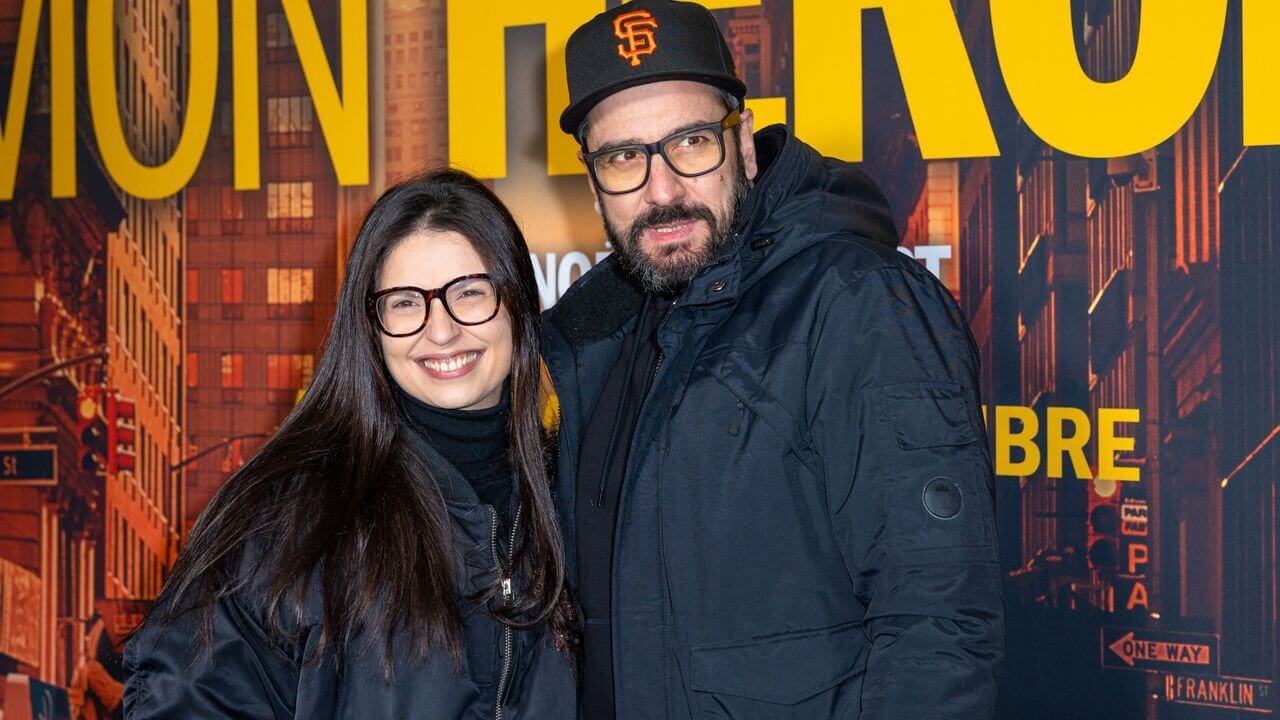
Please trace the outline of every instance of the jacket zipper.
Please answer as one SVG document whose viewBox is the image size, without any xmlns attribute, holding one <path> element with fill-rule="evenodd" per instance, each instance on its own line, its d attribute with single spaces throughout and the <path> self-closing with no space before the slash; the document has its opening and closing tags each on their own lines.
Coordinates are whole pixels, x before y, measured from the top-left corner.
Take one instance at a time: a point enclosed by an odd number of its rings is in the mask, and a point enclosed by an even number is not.
<svg viewBox="0 0 1280 720">
<path fill-rule="evenodd" d="M 612 471 L 614 449 L 618 434 L 618 427 L 621 417 L 621 412 L 615 416 L 610 438 L 606 451 L 605 466 L 599 484 L 595 506 L 601 509 L 604 505 L 607 483 Z M 642 403 L 642 413 L 643 411 L 643 402 L 653 390 L 653 384 L 657 377 L 664 361 L 664 353 L 658 348 L 649 379 L 649 385 Z M 631 392 L 631 380 L 632 370 L 629 366 L 627 373 L 628 378 L 626 391 L 623 396 Z"/>
<path fill-rule="evenodd" d="M 504 698 L 507 690 L 513 663 L 513 630 L 511 626 L 503 624 L 503 663 L 495 703 L 495 720 L 504 720 Z M 491 547 L 495 562 L 502 577 L 501 587 L 505 605 L 510 605 L 514 596 L 511 568 L 506 567 L 500 556 L 497 543 L 498 517 L 496 510 L 490 506 L 492 516 L 491 537 Z M 511 530 L 509 548 L 513 550 L 520 518 L 520 508 L 517 507 Z"/>
<path fill-rule="evenodd" d="M 735 436 L 739 434 L 742 424 L 746 417 L 747 411 L 746 407 L 741 400 L 735 398 L 736 402 L 736 411 L 730 424 L 728 429 L 728 433 Z"/>
</svg>

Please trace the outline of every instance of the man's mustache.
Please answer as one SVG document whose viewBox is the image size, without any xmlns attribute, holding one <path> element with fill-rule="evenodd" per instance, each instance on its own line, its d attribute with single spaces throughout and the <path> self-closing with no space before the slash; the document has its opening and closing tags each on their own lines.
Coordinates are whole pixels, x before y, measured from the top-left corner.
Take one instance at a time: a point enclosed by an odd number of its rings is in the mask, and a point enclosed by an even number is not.
<svg viewBox="0 0 1280 720">
<path fill-rule="evenodd" d="M 632 244 L 638 243 L 642 232 L 654 226 L 682 222 L 701 220 L 705 221 L 714 234 L 717 227 L 716 218 L 709 208 L 703 205 L 679 204 L 675 205 L 655 207 L 642 215 L 633 222 L 628 233 L 628 241 Z"/>
</svg>

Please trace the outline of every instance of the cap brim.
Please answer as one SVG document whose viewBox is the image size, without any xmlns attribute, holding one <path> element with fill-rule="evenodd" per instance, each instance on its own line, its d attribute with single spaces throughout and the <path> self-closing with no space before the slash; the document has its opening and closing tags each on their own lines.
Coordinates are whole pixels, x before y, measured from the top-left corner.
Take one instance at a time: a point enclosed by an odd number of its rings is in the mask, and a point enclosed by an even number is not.
<svg viewBox="0 0 1280 720">
<path fill-rule="evenodd" d="M 639 74 L 605 86 L 569 105 L 560 116 L 559 124 L 563 132 L 574 136 L 583 120 L 595 105 L 611 95 L 625 89 L 649 83 L 672 80 L 689 80 L 703 83 L 730 92 L 740 99 L 745 98 L 746 85 L 736 78 L 694 72 L 658 71 L 647 75 Z"/>
</svg>

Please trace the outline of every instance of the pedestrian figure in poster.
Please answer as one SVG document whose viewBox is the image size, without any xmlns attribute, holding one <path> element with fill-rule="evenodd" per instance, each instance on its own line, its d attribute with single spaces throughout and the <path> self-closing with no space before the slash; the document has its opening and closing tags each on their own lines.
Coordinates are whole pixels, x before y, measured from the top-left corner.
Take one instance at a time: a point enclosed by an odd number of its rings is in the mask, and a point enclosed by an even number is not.
<svg viewBox="0 0 1280 720">
<path fill-rule="evenodd" d="M 73 675 L 69 689 L 72 704 L 73 716 L 81 720 L 117 720 L 123 717 L 122 698 L 124 687 L 124 674 L 120 657 L 113 646 L 113 639 L 108 632 L 106 620 L 101 614 L 95 614 L 89 622 L 85 642 L 85 659 Z"/>
</svg>

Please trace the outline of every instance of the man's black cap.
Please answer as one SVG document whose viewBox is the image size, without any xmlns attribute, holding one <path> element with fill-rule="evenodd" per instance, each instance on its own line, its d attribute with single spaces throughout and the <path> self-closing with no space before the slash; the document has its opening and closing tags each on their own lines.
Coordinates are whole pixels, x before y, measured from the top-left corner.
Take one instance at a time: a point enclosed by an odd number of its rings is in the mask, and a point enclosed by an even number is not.
<svg viewBox="0 0 1280 720">
<path fill-rule="evenodd" d="M 727 91 L 738 98 L 740 107 L 746 92 L 746 86 L 736 75 L 732 56 L 711 12 L 697 3 L 669 0 L 634 0 L 599 14 L 576 30 L 567 42 L 566 61 L 570 101 L 560 118 L 560 128 L 572 135 L 593 107 L 607 96 L 629 87 L 665 80 L 689 80 L 702 82 Z"/>
</svg>

